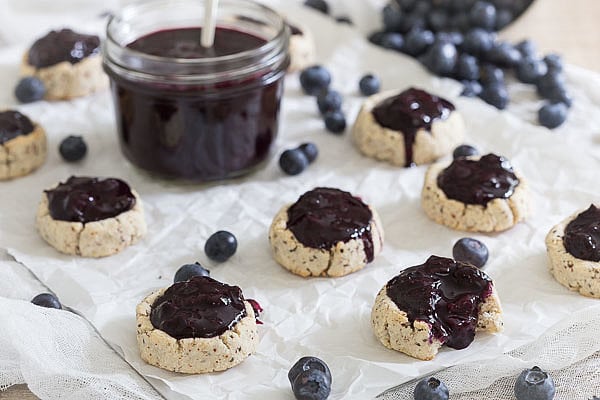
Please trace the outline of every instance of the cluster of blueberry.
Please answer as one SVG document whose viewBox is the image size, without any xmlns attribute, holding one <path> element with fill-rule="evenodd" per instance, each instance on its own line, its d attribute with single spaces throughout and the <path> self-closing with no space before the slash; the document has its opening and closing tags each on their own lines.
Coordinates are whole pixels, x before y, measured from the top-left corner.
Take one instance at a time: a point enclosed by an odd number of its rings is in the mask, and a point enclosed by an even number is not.
<svg viewBox="0 0 600 400">
<path fill-rule="evenodd" d="M 385 48 L 401 52 L 416 58 L 434 74 L 459 80 L 464 84 L 463 96 L 478 97 L 499 109 L 505 109 L 509 102 L 509 96 L 505 80 L 505 71 L 512 71 L 519 81 L 536 86 L 537 92 L 546 102 L 538 112 L 539 123 L 549 128 L 556 128 L 566 120 L 568 109 L 572 104 L 572 98 L 566 89 L 561 57 L 552 53 L 540 59 L 533 43 L 528 39 L 515 45 L 498 39 L 494 31 L 506 25 L 527 6 L 527 2 L 512 0 L 480 1 L 470 0 L 456 1 L 392 0 L 382 10 L 383 30 L 372 33 L 369 38 L 371 42 Z"/>
<path fill-rule="evenodd" d="M 313 8 L 325 14 L 330 15 L 330 9 L 329 5 L 326 0 L 305 0 L 304 4 L 309 7 Z M 335 17 L 335 20 L 339 23 L 345 23 L 350 25 L 354 25 L 352 21 L 348 16 L 344 15 Z"/>
</svg>

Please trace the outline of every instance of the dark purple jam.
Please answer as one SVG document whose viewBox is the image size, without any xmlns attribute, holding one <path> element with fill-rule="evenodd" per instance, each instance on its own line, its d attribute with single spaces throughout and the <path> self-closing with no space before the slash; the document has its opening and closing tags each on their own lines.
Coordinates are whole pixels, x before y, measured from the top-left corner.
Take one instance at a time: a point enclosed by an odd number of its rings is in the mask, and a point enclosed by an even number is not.
<svg viewBox="0 0 600 400">
<path fill-rule="evenodd" d="M 569 223 L 565 229 L 563 240 L 564 245 L 567 251 L 576 258 L 596 262 L 600 262 L 600 209 L 592 204 L 587 210 L 581 213 L 573 220 Z"/>
<path fill-rule="evenodd" d="M 252 307 L 255 314 L 255 319 L 257 324 L 263 324 L 263 322 L 259 319 L 260 315 L 263 311 L 263 309 L 259 302 L 254 299 L 249 299 L 245 300 L 248 301 Z"/>
<path fill-rule="evenodd" d="M 52 218 L 57 220 L 86 223 L 114 217 L 133 208 L 136 200 L 129 187 L 124 181 L 114 178 L 103 179 L 86 177 L 76 177 L 72 176 L 64 183 L 60 183 L 56 188 L 45 191 L 48 201 L 48 207 Z"/>
<path fill-rule="evenodd" d="M 59 31 L 51 31 L 45 36 L 35 41 L 28 53 L 28 63 L 37 68 L 41 68 L 48 67 L 66 61 L 72 64 L 76 64 L 91 55 L 100 53 L 100 40 L 98 36 L 81 34 L 75 32 L 70 29 L 63 29 Z"/>
<path fill-rule="evenodd" d="M 460 349 L 467 347 L 474 339 L 480 306 L 492 292 L 492 281 L 487 275 L 476 267 L 446 258 L 435 256 L 431 256 L 424 264 L 408 268 L 388 282 L 386 286 L 387 295 L 400 309 L 406 312 L 411 323 L 418 320 L 428 323 L 431 327 L 433 337 L 450 347 Z"/>
<path fill-rule="evenodd" d="M 165 332 L 175 339 L 196 338 L 209 338 L 221 335 L 231 328 L 238 322 L 247 315 L 242 292 L 238 286 L 231 286 L 217 281 L 209 277 L 197 276 L 187 281 L 176 283 L 167 289 L 164 294 L 154 302 L 150 315 L 150 320 L 154 327 Z"/>
<path fill-rule="evenodd" d="M 405 148 L 406 167 L 414 166 L 413 151 L 413 147 L 416 137 L 417 131 L 423 129 L 427 131 L 431 131 L 431 127 L 434 121 L 439 119 L 443 120 L 448 118 L 450 114 L 455 108 L 453 104 L 442 98 L 419 89 L 410 88 L 397 95 L 386 99 L 376 105 L 372 112 L 373 115 L 378 124 L 389 129 L 402 132 L 404 138 Z"/>
<path fill-rule="evenodd" d="M 507 199 L 512 195 L 519 182 L 509 161 L 503 157 L 492 154 L 488 154 L 477 160 L 462 158 L 456 159 L 438 175 L 437 184 L 447 197 L 468 204 L 487 205 L 488 202 L 494 199 Z"/>
<path fill-rule="evenodd" d="M 0 145 L 21 135 L 26 135 L 31 133 L 34 129 L 33 123 L 29 119 L 28 117 L 17 111 L 9 110 L 0 112 Z"/>
<path fill-rule="evenodd" d="M 113 96 L 116 102 L 117 116 L 121 147 L 125 155 L 134 165 L 160 176 L 201 182 L 238 176 L 248 172 L 265 160 L 278 131 L 278 122 L 285 70 L 273 72 L 260 72 L 244 81 L 234 80 L 211 86 L 178 85 L 150 83 L 129 80 L 107 69 L 112 79 Z M 211 57 L 253 50 L 265 43 L 263 39 L 236 30 L 217 28 L 214 48 L 208 53 L 199 45 L 201 28 L 183 28 L 152 33 L 133 42 L 128 47 L 144 53 L 177 58 Z"/>
<path fill-rule="evenodd" d="M 289 29 L 290 27 L 291 35 L 303 35 L 303 31 L 299 28 L 296 26 L 289 23 L 288 22 Z"/>
<path fill-rule="evenodd" d="M 372 219 L 371 209 L 358 198 L 353 196 L 349 193 L 338 189 L 319 187 L 305 193 L 287 210 L 288 218 L 287 227 L 302 244 L 309 247 L 320 249 L 329 250 L 338 242 L 346 242 L 353 239 L 359 239 L 363 241 L 367 262 L 372 262 L 374 254 L 373 242 L 370 224 Z"/>
</svg>

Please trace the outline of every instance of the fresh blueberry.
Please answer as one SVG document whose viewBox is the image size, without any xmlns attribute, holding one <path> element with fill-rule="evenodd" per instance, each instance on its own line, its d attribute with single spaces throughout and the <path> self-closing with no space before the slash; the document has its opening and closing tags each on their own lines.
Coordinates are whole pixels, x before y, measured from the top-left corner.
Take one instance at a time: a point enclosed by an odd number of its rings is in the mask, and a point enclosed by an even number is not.
<svg viewBox="0 0 600 400">
<path fill-rule="evenodd" d="M 210 271 L 204 268 L 197 262 L 193 264 L 186 264 L 180 267 L 176 272 L 174 276 L 174 283 L 182 282 L 187 281 L 196 276 L 206 276 L 206 277 L 210 276 Z"/>
<path fill-rule="evenodd" d="M 518 43 L 515 47 L 521 53 L 524 58 L 529 57 L 535 57 L 537 52 L 535 44 L 531 40 L 527 39 Z"/>
<path fill-rule="evenodd" d="M 540 125 L 544 126 L 550 129 L 553 129 L 563 124 L 567 117 L 568 111 L 568 107 L 563 103 L 547 103 L 541 107 L 538 113 L 538 118 Z"/>
<path fill-rule="evenodd" d="M 49 308 L 62 309 L 62 305 L 58 299 L 54 294 L 48 293 L 43 293 L 35 296 L 30 302 L 38 306 Z"/>
<path fill-rule="evenodd" d="M 405 36 L 404 52 L 414 57 L 418 56 L 422 54 L 434 43 L 435 39 L 435 35 L 431 31 L 427 30 L 413 29 Z"/>
<path fill-rule="evenodd" d="M 227 260 L 236 253 L 238 243 L 236 237 L 230 232 L 221 230 L 216 232 L 209 237 L 205 243 L 204 250 L 207 257 L 214 261 L 223 262 Z"/>
<path fill-rule="evenodd" d="M 476 28 L 469 31 L 465 34 L 463 43 L 461 47 L 464 51 L 477 56 L 480 55 L 485 54 L 491 50 L 494 45 L 495 35 L 484 30 L 480 28 Z"/>
<path fill-rule="evenodd" d="M 330 90 L 320 93 L 317 97 L 317 102 L 318 108 L 321 114 L 324 114 L 328 112 L 340 110 L 342 103 L 342 97 L 340 93 L 334 90 Z"/>
<path fill-rule="evenodd" d="M 506 108 L 509 102 L 509 97 L 508 92 L 505 85 L 497 82 L 484 85 L 481 93 L 479 97 L 489 104 L 494 106 L 499 109 L 502 110 Z"/>
<path fill-rule="evenodd" d="M 451 43 L 445 42 L 435 42 L 429 49 L 425 55 L 424 60 L 424 65 L 432 72 L 438 75 L 446 76 L 454 72 L 458 58 L 456 46 Z"/>
<path fill-rule="evenodd" d="M 564 87 L 560 86 L 556 86 L 551 89 L 547 94 L 546 99 L 553 103 L 561 103 L 565 104 L 569 108 L 572 106 L 573 100 L 571 96 Z"/>
<path fill-rule="evenodd" d="M 425 29 L 425 21 L 424 16 L 413 11 L 413 12 L 407 14 L 403 14 L 402 17 L 401 23 L 399 27 L 399 33 L 406 33 L 413 29 Z"/>
<path fill-rule="evenodd" d="M 368 37 L 368 41 L 378 46 L 382 46 L 382 41 L 384 36 L 386 32 L 382 31 L 376 31 L 371 33 Z"/>
<path fill-rule="evenodd" d="M 556 91 L 564 90 L 565 81 L 564 76 L 559 72 L 549 70 L 544 76 L 540 77 L 536 83 L 537 91 L 540 96 L 544 98 L 548 98 L 554 95 Z"/>
<path fill-rule="evenodd" d="M 497 84 L 504 84 L 505 80 L 505 76 L 503 70 L 491 64 L 483 64 L 480 69 L 480 80 L 482 84 L 487 85 L 496 83 Z"/>
<path fill-rule="evenodd" d="M 405 11 L 412 11 L 417 3 L 420 1 L 418 0 L 396 0 L 396 3 Z"/>
<path fill-rule="evenodd" d="M 521 82 L 526 83 L 532 84 L 537 82 L 540 78 L 546 74 L 547 70 L 546 63 L 536 58 L 526 57 L 521 60 L 517 65 L 515 71 L 517 77 Z"/>
<path fill-rule="evenodd" d="M 279 162 L 280 168 L 288 175 L 297 175 L 305 170 L 309 163 L 307 156 L 301 150 L 297 149 L 288 149 L 283 152 L 280 157 Z"/>
<path fill-rule="evenodd" d="M 46 91 L 44 84 L 41 80 L 35 77 L 26 77 L 21 79 L 15 88 L 14 94 L 18 101 L 22 103 L 29 103 L 37 101 L 43 99 Z"/>
<path fill-rule="evenodd" d="M 456 31 L 453 31 L 449 32 L 439 32 L 435 35 L 436 37 L 436 41 L 444 41 L 449 42 L 453 44 L 458 47 L 461 46 L 464 41 L 464 35 L 461 33 Z"/>
<path fill-rule="evenodd" d="M 555 393 L 555 386 L 552 378 L 547 373 L 535 365 L 533 368 L 524 370 L 518 377 L 515 383 L 514 389 L 517 400 L 553 400 Z"/>
<path fill-rule="evenodd" d="M 392 3 L 388 3 L 383 9 L 382 13 L 383 23 L 385 31 L 390 32 L 396 32 L 400 31 L 403 20 L 403 16 L 400 10 Z"/>
<path fill-rule="evenodd" d="M 486 263 L 488 261 L 489 253 L 487 246 L 479 240 L 472 238 L 466 237 L 458 240 L 454 245 L 452 250 L 453 256 L 455 260 L 471 264 L 478 268 L 482 268 Z M 477 150 L 475 149 L 476 154 L 477 154 Z"/>
<path fill-rule="evenodd" d="M 500 30 L 507 26 L 513 21 L 514 17 L 513 12 L 507 9 L 499 9 L 501 10 L 497 10 L 496 19 L 495 30 Z"/>
<path fill-rule="evenodd" d="M 456 70 L 456 75 L 458 79 L 463 80 L 468 80 L 473 81 L 479 79 L 479 65 L 477 59 L 473 56 L 469 54 L 464 53 L 459 56 L 457 61 Z"/>
<path fill-rule="evenodd" d="M 469 13 L 465 10 L 461 10 L 453 15 L 450 20 L 451 28 L 462 32 L 466 32 L 471 26 Z"/>
<path fill-rule="evenodd" d="M 338 23 L 350 25 L 354 25 L 353 21 L 352 20 L 349 16 L 343 15 L 344 16 L 339 16 L 335 18 L 336 22 Z"/>
<path fill-rule="evenodd" d="M 590 399 L 588 400 L 600 400 L 600 397 L 594 396 Z"/>
<path fill-rule="evenodd" d="M 464 144 L 455 148 L 453 152 L 453 159 L 464 157 L 474 156 L 479 154 L 479 151 L 473 146 Z"/>
<path fill-rule="evenodd" d="M 562 58 L 560 55 L 556 54 L 549 54 L 544 57 L 544 61 L 547 65 L 549 70 L 556 72 L 561 72 L 563 69 L 563 63 Z"/>
<path fill-rule="evenodd" d="M 488 2 L 482 1 L 477 1 L 473 6 L 470 11 L 470 20 L 472 25 L 478 27 L 482 28 L 489 31 L 493 30 L 496 24 L 496 9 L 494 5 Z"/>
<path fill-rule="evenodd" d="M 475 97 L 479 96 L 482 90 L 482 85 L 477 81 L 462 81 L 463 87 L 463 91 L 461 92 L 461 96 L 468 97 Z"/>
<path fill-rule="evenodd" d="M 378 78 L 372 74 L 367 74 L 360 79 L 359 84 L 359 89 L 361 93 L 365 96 L 370 96 L 375 94 L 379 92 L 381 84 Z"/>
<path fill-rule="evenodd" d="M 438 8 L 434 8 L 427 16 L 427 21 L 430 28 L 434 31 L 443 31 L 448 29 L 449 23 L 449 16 L 445 10 Z"/>
<path fill-rule="evenodd" d="M 315 161 L 318 155 L 318 149 L 317 147 L 314 143 L 310 142 L 309 142 L 301 144 L 298 148 L 299 150 L 303 152 L 307 159 L 309 163 L 311 163 Z"/>
<path fill-rule="evenodd" d="M 84 158 L 87 152 L 87 146 L 82 136 L 78 136 L 70 135 L 61 141 L 59 148 L 59 152 L 65 161 L 70 162 L 74 162 L 79 161 Z"/>
<path fill-rule="evenodd" d="M 346 127 L 346 119 L 344 115 L 341 111 L 334 111 L 324 115 L 324 120 L 325 126 L 327 130 L 333 133 L 340 134 L 345 131 Z"/>
<path fill-rule="evenodd" d="M 331 380 L 321 371 L 317 369 L 308 369 L 299 373 L 292 384 L 292 390 L 297 400 L 326 400 L 331 392 Z"/>
<path fill-rule="evenodd" d="M 398 51 L 402 51 L 404 44 L 404 39 L 402 34 L 394 32 L 390 32 L 384 34 L 381 40 L 381 46 L 388 49 Z"/>
<path fill-rule="evenodd" d="M 303 89 L 306 94 L 313 95 L 317 95 L 321 92 L 328 88 L 331 82 L 331 76 L 328 70 L 323 67 L 319 65 L 315 65 L 307 68 L 301 72 L 300 77 L 300 82 Z"/>
<path fill-rule="evenodd" d="M 292 384 L 298 375 L 303 371 L 311 369 L 316 369 L 324 373 L 328 378 L 331 382 L 331 373 L 329 368 L 327 364 L 322 360 L 316 357 L 306 356 L 299 359 L 291 368 L 288 373 L 288 379 Z"/>
<path fill-rule="evenodd" d="M 498 42 L 486 53 L 486 58 L 490 61 L 499 66 L 506 67 L 512 67 L 516 65 L 521 61 L 522 57 L 521 53 L 511 44 L 507 42 Z"/>
<path fill-rule="evenodd" d="M 432 8 L 432 5 L 430 1 L 417 1 L 413 9 L 413 13 L 416 15 L 423 17 L 429 14 Z"/>
<path fill-rule="evenodd" d="M 317 10 L 325 14 L 329 14 L 329 4 L 324 0 L 305 0 L 304 5 Z"/>
<path fill-rule="evenodd" d="M 439 380 L 433 377 L 429 377 L 431 378 L 426 378 L 418 382 L 414 389 L 414 400 L 448 400 L 449 396 L 449 391 L 445 384 Z"/>
</svg>

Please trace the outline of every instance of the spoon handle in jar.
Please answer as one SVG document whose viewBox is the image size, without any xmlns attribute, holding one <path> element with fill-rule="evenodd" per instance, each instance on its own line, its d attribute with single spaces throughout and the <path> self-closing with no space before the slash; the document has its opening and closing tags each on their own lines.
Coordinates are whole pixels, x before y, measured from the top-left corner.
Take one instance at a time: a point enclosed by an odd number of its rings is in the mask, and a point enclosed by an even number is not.
<svg viewBox="0 0 600 400">
<path fill-rule="evenodd" d="M 218 5 L 219 0 L 205 0 L 205 6 L 204 25 L 201 34 L 201 45 L 206 48 L 212 47 L 214 43 Z"/>
</svg>

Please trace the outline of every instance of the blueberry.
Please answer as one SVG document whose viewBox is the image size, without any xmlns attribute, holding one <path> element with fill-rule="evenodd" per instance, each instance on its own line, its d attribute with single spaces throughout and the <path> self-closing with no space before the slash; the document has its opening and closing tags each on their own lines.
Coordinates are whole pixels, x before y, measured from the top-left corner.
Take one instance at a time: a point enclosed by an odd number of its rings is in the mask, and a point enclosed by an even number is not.
<svg viewBox="0 0 600 400">
<path fill-rule="evenodd" d="M 359 84 L 359 89 L 361 93 L 365 96 L 370 96 L 375 94 L 379 92 L 381 84 L 378 78 L 372 74 L 367 74 L 360 79 Z"/>
<path fill-rule="evenodd" d="M 456 30 L 463 32 L 467 31 L 471 27 L 470 20 L 470 14 L 466 11 L 460 11 L 453 15 L 450 21 L 451 23 L 451 27 Z"/>
<path fill-rule="evenodd" d="M 418 56 L 422 54 L 434 43 L 435 39 L 435 35 L 431 31 L 427 30 L 413 29 L 405 36 L 404 52 L 414 57 Z"/>
<path fill-rule="evenodd" d="M 412 11 L 417 3 L 420 1 L 418 0 L 396 0 L 396 3 L 405 11 Z"/>
<path fill-rule="evenodd" d="M 329 90 L 320 93 L 317 97 L 317 102 L 318 108 L 321 114 L 324 114 L 328 112 L 340 110 L 342 103 L 342 97 L 340 93 L 334 90 Z"/>
<path fill-rule="evenodd" d="M 331 76 L 328 70 L 323 67 L 319 65 L 315 65 L 307 68 L 301 72 L 300 77 L 300 82 L 303 89 L 306 94 L 313 95 L 317 95 L 324 90 L 328 88 L 331 82 Z"/>
<path fill-rule="evenodd" d="M 236 237 L 230 232 L 221 230 L 216 232 L 209 237 L 205 243 L 204 250 L 207 257 L 214 261 L 221 262 L 225 261 L 235 254 L 238 244 Z"/>
<path fill-rule="evenodd" d="M 331 373 L 329 368 L 326 363 L 322 360 L 316 357 L 306 356 L 299 359 L 291 368 L 288 373 L 288 379 L 292 384 L 298 375 L 303 371 L 311 369 L 316 369 L 324 373 L 328 378 L 331 382 Z"/>
<path fill-rule="evenodd" d="M 30 302 L 38 306 L 49 308 L 62 309 L 62 305 L 58 299 L 54 294 L 48 293 L 43 293 L 35 296 Z"/>
<path fill-rule="evenodd" d="M 506 67 L 512 67 L 516 65 L 521 61 L 522 57 L 521 53 L 517 50 L 514 46 L 507 42 L 497 42 L 486 54 L 486 58 L 490 61 L 499 66 Z"/>
<path fill-rule="evenodd" d="M 371 33 L 368 37 L 368 41 L 378 46 L 382 46 L 382 41 L 384 36 L 386 32 L 382 31 L 376 31 Z"/>
<path fill-rule="evenodd" d="M 433 377 L 429 377 L 431 378 L 426 378 L 418 382 L 414 389 L 414 400 L 448 400 L 449 396 L 449 391 L 445 384 L 439 380 Z"/>
<path fill-rule="evenodd" d="M 538 113 L 538 119 L 540 124 L 550 129 L 553 129 L 563 124 L 567 117 L 568 111 L 568 107 L 563 103 L 547 103 L 541 107 Z"/>
<path fill-rule="evenodd" d="M 459 32 L 454 31 L 450 32 L 438 32 L 435 36 L 435 40 L 438 41 L 448 42 L 453 44 L 456 46 L 461 46 L 464 41 L 464 35 Z"/>
<path fill-rule="evenodd" d="M 292 390 L 297 400 L 326 400 L 331 392 L 331 380 L 321 371 L 317 369 L 308 369 L 299 373 L 292 384 Z"/>
<path fill-rule="evenodd" d="M 340 111 L 336 111 L 325 114 L 324 118 L 325 126 L 327 130 L 333 133 L 340 134 L 345 131 L 346 127 L 346 120 L 344 114 Z"/>
<path fill-rule="evenodd" d="M 457 61 L 456 70 L 456 77 L 461 80 L 467 80 L 474 81 L 479 79 L 479 65 L 477 59 L 473 56 L 469 54 L 464 53 L 459 56 Z"/>
<path fill-rule="evenodd" d="M 524 370 L 518 377 L 515 383 L 514 389 L 517 400 L 550 400 L 554 398 L 555 392 L 555 386 L 552 378 L 547 373 L 535 365 L 533 368 Z"/>
<path fill-rule="evenodd" d="M 400 10 L 390 2 L 383 8 L 382 13 L 383 23 L 385 31 L 390 32 L 396 32 L 400 31 L 403 20 L 403 16 Z"/>
<path fill-rule="evenodd" d="M 558 86 L 552 88 L 547 94 L 546 99 L 553 103 L 564 103 L 567 107 L 571 107 L 573 100 L 571 96 L 564 87 Z"/>
<path fill-rule="evenodd" d="M 588 400 L 600 400 L 600 397 L 594 396 L 590 399 Z"/>
<path fill-rule="evenodd" d="M 463 157 L 474 156 L 479 154 L 479 151 L 473 146 L 464 144 L 459 146 L 454 149 L 453 154 L 453 159 L 455 159 Z"/>
<path fill-rule="evenodd" d="M 504 84 L 504 74 L 503 70 L 493 65 L 489 64 L 484 64 L 480 69 L 480 80 L 484 85 L 497 84 Z"/>
<path fill-rule="evenodd" d="M 339 23 L 343 24 L 354 25 L 354 24 L 352 20 L 349 16 L 343 15 L 344 16 L 339 16 L 335 18 L 336 22 Z"/>
<path fill-rule="evenodd" d="M 472 25 L 490 31 L 494 29 L 496 24 L 496 9 L 494 5 L 488 2 L 482 1 L 477 1 L 473 6 L 470 11 L 470 20 Z"/>
<path fill-rule="evenodd" d="M 329 14 L 329 4 L 324 0 L 305 0 L 304 5 L 317 10 L 325 14 Z"/>
<path fill-rule="evenodd" d="M 462 82 L 463 86 L 463 91 L 461 92 L 461 96 L 468 97 L 475 97 L 479 96 L 482 90 L 482 88 L 481 84 L 477 81 L 464 81 Z"/>
<path fill-rule="evenodd" d="M 526 83 L 532 84 L 538 81 L 541 77 L 545 75 L 547 71 L 547 67 L 545 62 L 535 58 L 528 57 L 524 58 L 517 64 L 515 72 L 517 77 L 521 82 Z"/>
<path fill-rule="evenodd" d="M 457 51 L 456 46 L 451 43 L 445 42 L 435 42 L 429 49 L 425 55 L 424 60 L 424 65 L 433 73 L 444 76 L 451 74 L 455 68 L 457 60 Z"/>
<path fill-rule="evenodd" d="M 556 72 L 561 72 L 563 68 L 563 62 L 561 56 L 557 54 L 549 54 L 544 57 L 543 61 L 547 64 L 549 70 Z"/>
<path fill-rule="evenodd" d="M 210 271 L 204 268 L 197 262 L 193 264 L 186 264 L 180 267 L 176 272 L 174 276 L 174 283 L 182 282 L 190 280 L 193 276 L 210 276 Z"/>
<path fill-rule="evenodd" d="M 563 75 L 560 73 L 552 70 L 548 70 L 548 72 L 544 76 L 540 77 L 536 83 L 537 91 L 540 96 L 546 98 L 550 97 L 558 90 L 564 90 L 564 86 L 565 82 Z"/>
<path fill-rule="evenodd" d="M 70 162 L 74 162 L 79 161 L 84 158 L 87 152 L 87 146 L 82 136 L 78 136 L 70 135 L 61 141 L 59 148 L 59 152 L 65 161 Z"/>
<path fill-rule="evenodd" d="M 308 142 L 300 145 L 298 148 L 301 152 L 303 152 L 307 159 L 309 163 L 311 163 L 315 161 L 318 155 L 318 150 L 317 146 L 313 143 L 312 142 Z"/>
<path fill-rule="evenodd" d="M 18 101 L 22 103 L 29 103 L 37 101 L 43 99 L 46 91 L 44 84 L 41 80 L 35 77 L 26 77 L 21 79 L 15 88 L 14 94 Z"/>
<path fill-rule="evenodd" d="M 283 171 L 285 173 L 289 175 L 297 175 L 305 170 L 309 163 L 307 156 L 299 149 L 288 149 L 283 152 L 280 157 L 279 162 L 280 167 Z"/>
<path fill-rule="evenodd" d="M 384 34 L 381 40 L 381 46 L 388 49 L 398 51 L 402 51 L 404 44 L 404 39 L 402 34 L 394 32 Z"/>
<path fill-rule="evenodd" d="M 479 240 L 472 238 L 466 237 L 458 240 L 454 245 L 452 250 L 453 256 L 455 260 L 471 264 L 478 268 L 482 268 L 486 263 L 489 256 L 489 252 L 487 246 Z M 474 152 L 477 152 L 476 148 Z"/>
<path fill-rule="evenodd" d="M 513 12 L 507 9 L 499 9 L 501 10 L 497 10 L 495 28 L 495 30 L 500 30 L 507 26 L 513 21 L 514 17 Z"/>
<path fill-rule="evenodd" d="M 509 96 L 506 87 L 503 83 L 491 83 L 487 85 L 484 85 L 481 93 L 479 97 L 489 104 L 492 105 L 501 110 L 506 108 L 509 102 Z"/>
<path fill-rule="evenodd" d="M 461 47 L 463 51 L 464 51 L 477 56 L 480 55 L 485 54 L 494 46 L 495 35 L 492 34 L 484 30 L 479 28 L 475 28 L 467 32 L 464 37 L 464 40 Z"/>
<path fill-rule="evenodd" d="M 427 16 L 427 21 L 430 28 L 434 31 L 440 31 L 447 30 L 449 23 L 449 17 L 446 11 L 442 10 L 444 9 L 434 8 Z"/>
<path fill-rule="evenodd" d="M 536 47 L 532 41 L 528 39 L 522 41 L 518 43 L 515 47 L 521 53 L 523 57 L 535 57 L 537 52 Z"/>
</svg>

